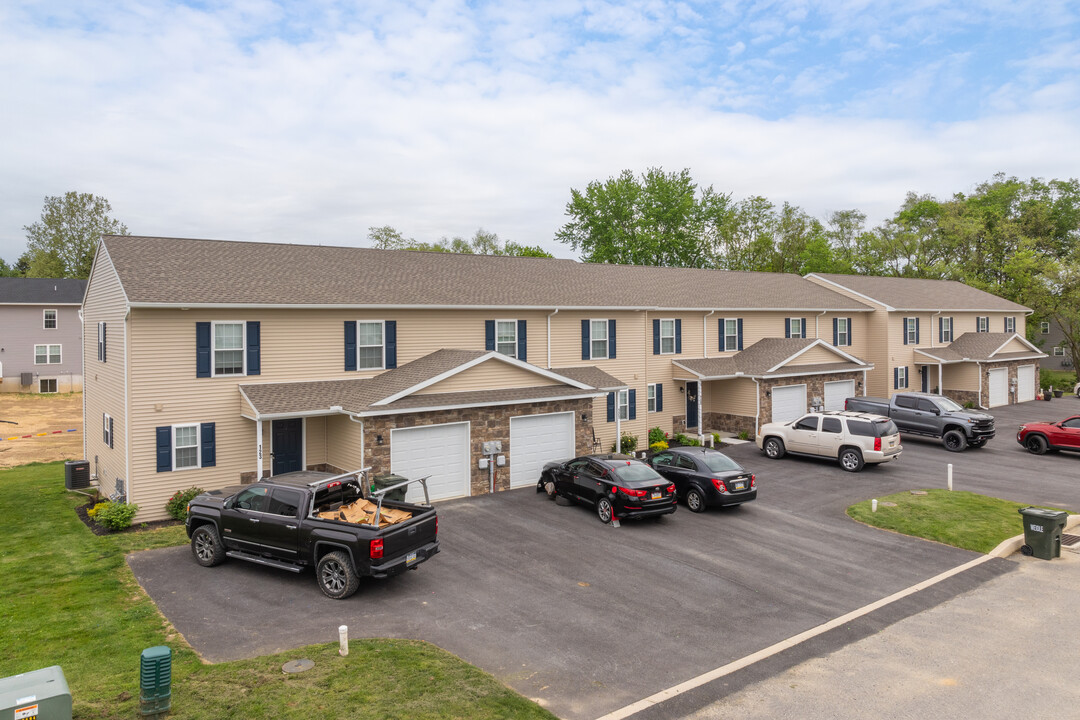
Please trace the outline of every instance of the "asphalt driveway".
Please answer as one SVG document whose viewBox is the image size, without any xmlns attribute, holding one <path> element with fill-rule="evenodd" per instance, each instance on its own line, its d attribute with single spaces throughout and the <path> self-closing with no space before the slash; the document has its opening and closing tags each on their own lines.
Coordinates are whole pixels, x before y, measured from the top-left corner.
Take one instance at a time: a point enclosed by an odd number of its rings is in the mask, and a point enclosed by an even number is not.
<svg viewBox="0 0 1080 720">
<path fill-rule="evenodd" d="M 974 553 L 864 527 L 848 519 L 843 511 L 850 503 L 906 489 L 944 486 L 946 463 L 954 463 L 954 486 L 1010 499 L 1080 509 L 1080 457 L 1065 455 L 1032 456 L 1015 443 L 1015 427 L 1021 419 L 1038 419 L 1080 410 L 1078 399 L 1060 399 L 1001 410 L 998 436 L 986 448 L 953 455 L 930 440 L 905 439 L 905 454 L 898 462 L 849 475 L 830 462 L 804 459 L 765 460 L 752 444 L 730 448 L 730 454 L 758 473 L 759 500 L 739 508 L 694 515 L 684 508 L 660 521 L 625 523 L 620 529 L 602 525 L 589 508 L 560 506 L 528 489 L 439 504 L 442 553 L 413 572 L 386 581 L 367 580 L 349 601 L 332 601 L 320 595 L 311 572 L 295 575 L 233 560 L 213 570 L 196 566 L 186 547 L 148 551 L 128 557 L 135 575 L 166 616 L 205 659 L 216 661 L 249 657 L 336 638 L 338 624 L 348 624 L 351 637 L 403 637 L 427 640 L 478 666 L 565 719 L 594 718 L 837 617 L 977 557 Z M 915 613 L 1015 566 L 1008 560 L 994 560 L 964 582 L 915 595 L 903 612 Z M 858 637 L 855 630 L 834 640 L 842 644 Z M 665 715 L 660 705 L 649 716 Z"/>
</svg>

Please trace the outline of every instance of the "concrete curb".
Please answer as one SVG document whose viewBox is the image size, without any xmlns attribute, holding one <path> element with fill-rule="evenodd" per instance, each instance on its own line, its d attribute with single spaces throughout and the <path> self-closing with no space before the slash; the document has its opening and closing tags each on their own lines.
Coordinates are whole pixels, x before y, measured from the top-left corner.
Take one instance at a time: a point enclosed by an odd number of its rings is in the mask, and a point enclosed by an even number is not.
<svg viewBox="0 0 1080 720">
<path fill-rule="evenodd" d="M 1006 557 L 1018 551 L 1024 543 L 1024 535 L 1022 534 L 1003 541 L 987 554 L 993 557 L 1001 558 Z M 1080 524 L 1080 515 L 1070 515 L 1066 521 L 1065 529 L 1068 530 Z"/>
</svg>

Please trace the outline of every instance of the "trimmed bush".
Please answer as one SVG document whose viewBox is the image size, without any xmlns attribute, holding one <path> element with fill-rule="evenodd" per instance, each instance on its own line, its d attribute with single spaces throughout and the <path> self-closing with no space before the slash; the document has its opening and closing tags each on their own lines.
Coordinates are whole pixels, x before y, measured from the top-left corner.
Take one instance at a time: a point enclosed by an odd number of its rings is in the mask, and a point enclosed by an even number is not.
<svg viewBox="0 0 1080 720">
<path fill-rule="evenodd" d="M 187 517 L 187 505 L 194 497 L 206 491 L 197 487 L 192 487 L 186 490 L 176 492 L 166 503 L 166 509 L 169 515 L 174 519 L 180 521 L 186 521 Z"/>
<path fill-rule="evenodd" d="M 650 447 L 657 442 L 667 442 L 667 433 L 659 427 L 650 428 L 648 435 L 648 439 Z"/>
<path fill-rule="evenodd" d="M 99 524 L 113 531 L 124 529 L 131 526 L 134 517 L 138 510 L 138 505 L 126 503 L 111 503 L 106 503 L 96 512 L 94 520 Z"/>
<path fill-rule="evenodd" d="M 660 452 L 665 450 L 669 447 L 667 442 L 661 440 L 650 444 L 649 449 L 654 453 Z"/>
</svg>

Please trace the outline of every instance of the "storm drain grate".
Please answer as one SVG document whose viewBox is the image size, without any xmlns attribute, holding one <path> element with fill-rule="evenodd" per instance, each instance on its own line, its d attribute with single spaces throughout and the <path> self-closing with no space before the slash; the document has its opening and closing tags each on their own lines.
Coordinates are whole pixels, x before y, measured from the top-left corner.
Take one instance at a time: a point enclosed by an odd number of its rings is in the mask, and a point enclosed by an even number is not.
<svg viewBox="0 0 1080 720">
<path fill-rule="evenodd" d="M 1072 546 L 1080 545 L 1080 535 L 1063 534 L 1061 537 L 1061 541 L 1062 545 L 1071 547 Z"/>
</svg>

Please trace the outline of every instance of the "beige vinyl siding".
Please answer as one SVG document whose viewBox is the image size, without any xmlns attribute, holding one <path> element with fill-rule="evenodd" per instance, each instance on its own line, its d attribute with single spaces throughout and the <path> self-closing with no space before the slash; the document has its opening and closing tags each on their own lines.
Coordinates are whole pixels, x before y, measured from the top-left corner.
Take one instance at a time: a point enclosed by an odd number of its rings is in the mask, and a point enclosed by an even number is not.
<svg viewBox="0 0 1080 720">
<path fill-rule="evenodd" d="M 752 379 L 740 378 L 705 382 L 706 392 L 706 398 L 703 411 L 754 417 L 757 412 L 757 401 L 756 384 Z"/>
<path fill-rule="evenodd" d="M 325 418 L 326 430 L 326 462 L 346 472 L 359 469 L 365 466 L 362 450 L 363 426 L 359 423 L 343 415 L 336 415 Z"/>
<path fill-rule="evenodd" d="M 305 463 L 307 467 L 326 463 L 327 449 L 326 417 L 307 417 L 305 421 Z"/>
<path fill-rule="evenodd" d="M 125 295 L 108 254 L 103 250 L 98 254 L 89 283 L 84 308 L 82 349 L 84 381 L 84 456 L 90 463 L 91 473 L 98 475 L 101 491 L 107 495 L 115 491 L 116 478 L 124 479 L 130 501 L 139 503 L 138 487 L 133 488 L 128 476 L 127 419 L 125 415 L 125 373 L 128 360 L 126 312 L 127 306 Z M 98 322 L 106 322 L 106 362 L 100 362 L 97 357 Z M 103 440 L 102 417 L 105 412 L 113 418 L 113 448 L 106 447 Z"/>
<path fill-rule="evenodd" d="M 506 388 L 534 387 L 560 385 L 560 382 L 528 370 L 513 366 L 498 360 L 488 360 L 481 364 L 468 369 L 414 393 L 416 395 L 423 395 Z"/>
<path fill-rule="evenodd" d="M 1007 343 L 1003 348 L 999 350 L 1000 353 L 1031 352 L 1030 348 L 1019 340 L 1014 338 Z"/>
<path fill-rule="evenodd" d="M 826 348 L 818 346 L 809 350 L 790 361 L 788 364 L 797 365 L 805 365 L 844 362 L 844 358 L 836 353 Z"/>
<path fill-rule="evenodd" d="M 980 365 L 972 362 L 943 365 L 943 376 L 942 387 L 946 390 L 954 390 L 979 391 L 979 379 Z M 930 366 L 930 381 L 931 387 L 937 385 L 937 367 Z"/>
</svg>

